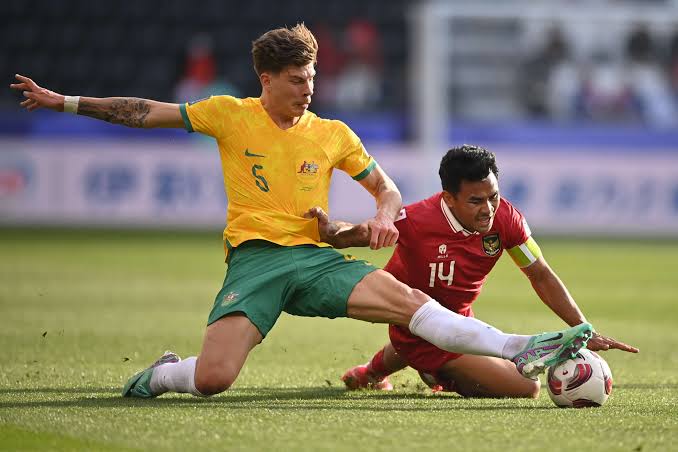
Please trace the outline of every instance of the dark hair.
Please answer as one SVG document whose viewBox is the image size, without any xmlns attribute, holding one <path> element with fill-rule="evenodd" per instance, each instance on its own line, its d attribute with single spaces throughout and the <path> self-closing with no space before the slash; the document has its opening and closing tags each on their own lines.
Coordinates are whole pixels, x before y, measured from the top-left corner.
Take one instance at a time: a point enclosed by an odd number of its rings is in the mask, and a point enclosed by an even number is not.
<svg viewBox="0 0 678 452">
<path fill-rule="evenodd" d="M 315 64 L 317 60 L 318 45 L 313 33 L 302 23 L 290 28 L 278 28 L 265 33 L 253 42 L 252 49 L 254 68 L 258 76 L 265 72 L 278 74 L 286 67 L 290 65 L 301 67 L 311 63 Z"/>
<path fill-rule="evenodd" d="M 483 148 L 476 146 L 464 144 L 464 145 L 450 149 L 441 160 L 439 172 L 443 189 L 452 194 L 458 194 L 463 180 L 473 182 L 482 180 L 488 177 L 491 171 L 498 178 L 499 172 L 496 164 L 495 155 Z"/>
</svg>

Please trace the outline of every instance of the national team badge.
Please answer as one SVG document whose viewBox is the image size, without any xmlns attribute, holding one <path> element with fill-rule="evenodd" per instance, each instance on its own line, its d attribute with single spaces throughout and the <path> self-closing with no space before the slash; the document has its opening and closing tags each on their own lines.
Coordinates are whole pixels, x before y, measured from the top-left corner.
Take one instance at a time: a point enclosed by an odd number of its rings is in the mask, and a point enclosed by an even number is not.
<svg viewBox="0 0 678 452">
<path fill-rule="evenodd" d="M 319 167 L 320 166 L 313 161 L 308 161 L 304 160 L 296 174 L 302 174 L 308 176 L 314 175 L 318 173 Z"/>
<path fill-rule="evenodd" d="M 447 250 L 447 248 L 445 244 L 441 244 L 438 248 L 439 254 L 445 254 Z"/>
<path fill-rule="evenodd" d="M 494 256 L 500 252 L 501 248 L 501 243 L 498 232 L 494 234 L 488 235 L 483 237 L 482 240 L 483 251 L 489 256 Z"/>
<path fill-rule="evenodd" d="M 309 159 L 304 159 L 296 162 L 295 169 L 296 176 L 300 184 L 299 189 L 303 191 L 309 191 L 313 190 L 320 179 L 321 169 L 319 164 L 315 160 Z"/>
</svg>

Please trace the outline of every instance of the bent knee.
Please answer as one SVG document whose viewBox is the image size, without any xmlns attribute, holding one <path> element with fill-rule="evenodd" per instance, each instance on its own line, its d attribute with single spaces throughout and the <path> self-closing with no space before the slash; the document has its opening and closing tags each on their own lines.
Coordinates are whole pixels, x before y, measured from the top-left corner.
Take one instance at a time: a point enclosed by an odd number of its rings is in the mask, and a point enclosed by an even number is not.
<svg viewBox="0 0 678 452">
<path fill-rule="evenodd" d="M 535 380 L 524 378 L 525 381 L 521 382 L 520 386 L 514 389 L 509 397 L 517 398 L 521 398 L 536 399 L 540 395 L 541 384 L 539 380 Z"/>
<path fill-rule="evenodd" d="M 401 326 L 408 327 L 412 316 L 431 298 L 423 292 L 417 289 L 413 289 L 404 285 L 404 289 L 399 298 L 399 303 L 394 311 L 397 313 L 396 318 L 389 322 Z"/>
<path fill-rule="evenodd" d="M 420 290 L 407 287 L 404 298 L 407 305 L 409 311 L 411 311 L 410 315 L 414 314 L 419 308 L 432 298 Z"/>
<path fill-rule="evenodd" d="M 528 379 L 529 381 L 525 388 L 524 395 L 521 396 L 524 398 L 528 398 L 535 399 L 539 397 L 541 386 L 540 380 L 534 380 Z"/>
<path fill-rule="evenodd" d="M 195 378 L 195 387 L 202 395 L 209 396 L 221 393 L 230 388 L 238 375 L 225 369 L 219 370 L 215 369 L 211 369 L 206 371 L 196 371 Z"/>
<path fill-rule="evenodd" d="M 540 393 L 540 384 L 539 380 L 525 379 L 527 381 L 522 381 L 517 385 L 511 385 L 510 387 L 498 388 L 483 388 L 476 384 L 469 384 L 457 383 L 454 390 L 463 397 L 472 398 L 520 398 L 537 399 Z"/>
</svg>

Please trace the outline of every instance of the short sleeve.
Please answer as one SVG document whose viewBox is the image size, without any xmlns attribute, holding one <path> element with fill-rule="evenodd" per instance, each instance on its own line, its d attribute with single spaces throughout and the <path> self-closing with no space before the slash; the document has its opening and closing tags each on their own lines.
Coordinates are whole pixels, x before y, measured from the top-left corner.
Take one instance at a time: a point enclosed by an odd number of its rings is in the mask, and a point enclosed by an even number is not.
<svg viewBox="0 0 678 452">
<path fill-rule="evenodd" d="M 537 243 L 531 236 L 531 231 L 524 216 L 508 202 L 501 200 L 506 204 L 507 210 L 507 216 L 504 246 L 515 263 L 521 268 L 527 267 L 536 261 L 541 255 L 541 251 Z"/>
<path fill-rule="evenodd" d="M 398 243 L 403 246 L 407 247 L 411 240 L 412 230 L 412 226 L 411 221 L 408 220 L 407 215 L 407 207 L 403 207 L 400 211 L 398 216 L 394 222 L 394 226 L 398 229 L 399 233 L 398 239 Z"/>
<path fill-rule="evenodd" d="M 531 232 L 527 223 L 527 222 L 522 214 L 506 200 L 501 199 L 502 207 L 506 210 L 501 214 L 504 217 L 502 222 L 504 231 L 504 235 L 503 240 L 504 244 L 504 248 L 509 249 L 525 242 L 531 236 Z"/>
<path fill-rule="evenodd" d="M 186 130 L 189 132 L 197 132 L 214 137 L 218 136 L 223 132 L 224 124 L 228 119 L 228 103 L 226 98 L 231 96 L 211 96 L 211 97 L 180 105 L 180 109 Z"/>
<path fill-rule="evenodd" d="M 407 262 L 411 262 L 410 255 L 416 250 L 416 241 L 412 239 L 413 233 L 412 229 L 413 225 L 411 220 L 407 218 L 407 207 L 403 207 L 400 212 L 394 223 L 399 232 L 398 240 L 393 254 L 383 269 L 390 273 L 400 281 L 407 284 L 411 281 L 409 273 L 410 267 Z"/>
<path fill-rule="evenodd" d="M 340 149 L 339 160 L 334 166 L 339 169 L 345 172 L 355 180 L 359 181 L 369 175 L 376 166 L 376 162 L 368 153 L 357 135 L 347 126 L 343 123 L 337 121 L 339 125 L 337 133 L 340 134 L 337 141 Z"/>
</svg>

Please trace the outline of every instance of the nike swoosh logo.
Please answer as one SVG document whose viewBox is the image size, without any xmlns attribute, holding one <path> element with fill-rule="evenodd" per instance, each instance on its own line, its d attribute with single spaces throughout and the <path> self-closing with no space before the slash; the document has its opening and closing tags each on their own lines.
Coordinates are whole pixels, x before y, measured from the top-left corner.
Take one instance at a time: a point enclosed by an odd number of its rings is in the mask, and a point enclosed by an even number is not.
<svg viewBox="0 0 678 452">
<path fill-rule="evenodd" d="M 562 333 L 558 333 L 552 337 L 536 342 L 538 343 L 549 342 L 555 340 L 561 339 L 563 336 L 563 334 Z"/>
<path fill-rule="evenodd" d="M 248 157 L 265 157 L 264 155 L 254 154 L 255 153 L 250 153 L 248 149 L 246 149 L 244 155 Z"/>
</svg>

